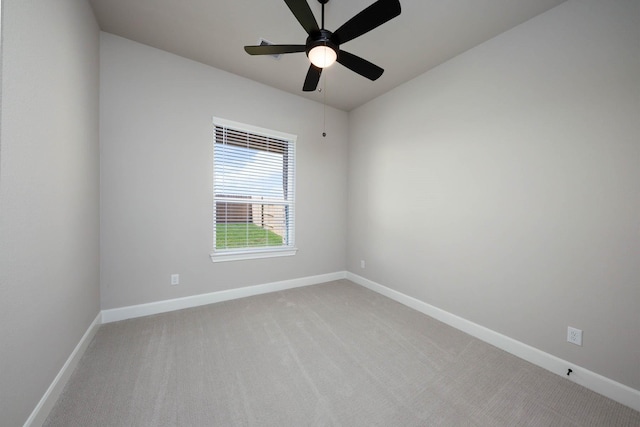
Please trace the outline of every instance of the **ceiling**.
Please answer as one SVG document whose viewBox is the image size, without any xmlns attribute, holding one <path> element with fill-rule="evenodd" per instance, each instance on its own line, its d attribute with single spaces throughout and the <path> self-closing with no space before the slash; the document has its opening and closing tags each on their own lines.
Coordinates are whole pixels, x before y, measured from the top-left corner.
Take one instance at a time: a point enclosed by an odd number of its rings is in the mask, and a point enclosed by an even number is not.
<svg viewBox="0 0 640 427">
<path fill-rule="evenodd" d="M 403 13 L 399 16 L 366 34 L 345 44 L 341 48 L 366 59 L 385 69 L 383 76 L 373 82 L 337 64 L 324 70 L 319 86 L 324 92 L 303 92 L 302 87 L 309 64 L 304 53 L 287 54 L 275 59 L 269 56 L 249 56 L 243 49 L 243 45 L 256 45 L 260 37 L 276 44 L 304 44 L 307 35 L 283 0 L 91 0 L 100 28 L 104 31 L 203 63 L 297 95 L 306 97 L 346 111 L 353 109 L 473 47 L 561 3 L 566 0 L 400 0 Z M 332 32 L 375 0 L 331 0 L 325 7 L 325 27 Z M 321 7 L 317 0 L 308 0 L 319 24 Z"/>
</svg>

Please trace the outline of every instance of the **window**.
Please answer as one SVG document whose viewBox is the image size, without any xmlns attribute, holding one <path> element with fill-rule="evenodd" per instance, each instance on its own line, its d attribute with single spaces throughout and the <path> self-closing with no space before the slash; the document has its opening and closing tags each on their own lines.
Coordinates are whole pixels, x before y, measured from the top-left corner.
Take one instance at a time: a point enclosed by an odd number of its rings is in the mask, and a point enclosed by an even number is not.
<svg viewBox="0 0 640 427">
<path fill-rule="evenodd" d="M 214 118 L 213 224 L 214 228 L 212 262 L 293 255 L 297 252 L 294 245 L 295 193 L 295 136 Z"/>
</svg>

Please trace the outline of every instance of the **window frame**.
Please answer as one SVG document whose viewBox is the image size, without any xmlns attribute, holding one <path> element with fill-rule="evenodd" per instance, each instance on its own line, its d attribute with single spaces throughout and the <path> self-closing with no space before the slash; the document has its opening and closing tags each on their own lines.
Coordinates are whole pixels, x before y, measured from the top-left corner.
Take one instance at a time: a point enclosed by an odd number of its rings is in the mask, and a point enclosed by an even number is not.
<svg viewBox="0 0 640 427">
<path fill-rule="evenodd" d="M 216 117 L 213 117 L 213 139 L 212 148 L 213 152 L 212 195 L 213 201 L 212 205 L 213 233 L 212 249 L 210 256 L 212 262 L 220 262 L 279 257 L 296 255 L 298 249 L 295 245 L 295 210 L 296 198 L 295 191 L 296 187 L 295 183 L 296 175 L 295 171 L 296 163 L 296 146 L 297 136 L 295 135 Z M 216 203 L 220 200 L 215 197 L 215 172 L 216 168 L 215 147 L 217 137 L 216 132 L 216 127 L 223 127 L 264 137 L 287 141 L 288 154 L 289 158 L 288 168 L 293 168 L 293 172 L 288 179 L 287 199 L 291 199 L 287 206 L 289 206 L 288 230 L 288 244 L 280 246 L 221 249 L 216 249 L 216 233 L 217 229 L 216 210 Z"/>
</svg>

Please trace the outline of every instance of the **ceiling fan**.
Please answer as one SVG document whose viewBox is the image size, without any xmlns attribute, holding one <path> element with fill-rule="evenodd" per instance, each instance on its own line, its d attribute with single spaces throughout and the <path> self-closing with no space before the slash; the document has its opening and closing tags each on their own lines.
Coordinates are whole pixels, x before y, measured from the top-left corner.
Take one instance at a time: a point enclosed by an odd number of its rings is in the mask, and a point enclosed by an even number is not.
<svg viewBox="0 0 640 427">
<path fill-rule="evenodd" d="M 303 91 L 314 91 L 317 87 L 323 68 L 329 67 L 336 61 L 351 70 L 373 81 L 377 79 L 383 74 L 384 70 L 376 65 L 360 57 L 340 49 L 340 45 L 356 38 L 372 30 L 399 15 L 401 11 L 399 0 L 379 0 L 363 10 L 353 17 L 334 32 L 329 31 L 324 28 L 324 5 L 330 0 L 318 0 L 322 5 L 322 18 L 320 28 L 306 0 L 284 0 L 288 7 L 307 33 L 308 37 L 305 44 L 293 45 L 268 45 L 244 46 L 245 51 L 251 55 L 272 55 L 305 52 L 311 63 L 304 82 Z"/>
</svg>

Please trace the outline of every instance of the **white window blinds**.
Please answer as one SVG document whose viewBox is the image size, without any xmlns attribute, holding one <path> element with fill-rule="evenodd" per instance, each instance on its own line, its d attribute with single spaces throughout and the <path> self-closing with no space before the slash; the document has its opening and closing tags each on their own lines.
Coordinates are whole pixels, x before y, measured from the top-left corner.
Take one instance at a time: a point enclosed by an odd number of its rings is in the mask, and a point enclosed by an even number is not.
<svg viewBox="0 0 640 427">
<path fill-rule="evenodd" d="M 214 253 L 258 251 L 262 252 L 293 248 L 294 244 L 295 147 L 294 140 L 271 135 L 270 131 L 262 132 L 244 129 L 242 125 L 231 126 L 214 122 L 215 127 L 214 148 Z"/>
</svg>

